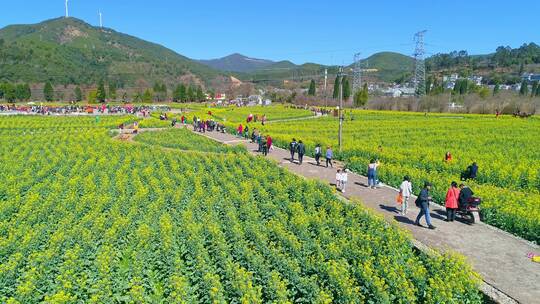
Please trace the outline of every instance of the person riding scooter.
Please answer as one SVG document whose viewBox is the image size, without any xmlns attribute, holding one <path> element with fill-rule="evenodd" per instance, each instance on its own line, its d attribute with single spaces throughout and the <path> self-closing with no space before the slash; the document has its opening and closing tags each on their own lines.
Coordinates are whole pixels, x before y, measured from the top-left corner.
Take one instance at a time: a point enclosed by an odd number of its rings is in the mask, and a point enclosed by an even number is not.
<svg viewBox="0 0 540 304">
<path fill-rule="evenodd" d="M 474 194 L 472 190 L 467 186 L 462 183 L 459 187 L 460 187 L 459 202 L 459 208 L 462 209 L 466 208 L 467 204 L 473 196 Z"/>
</svg>

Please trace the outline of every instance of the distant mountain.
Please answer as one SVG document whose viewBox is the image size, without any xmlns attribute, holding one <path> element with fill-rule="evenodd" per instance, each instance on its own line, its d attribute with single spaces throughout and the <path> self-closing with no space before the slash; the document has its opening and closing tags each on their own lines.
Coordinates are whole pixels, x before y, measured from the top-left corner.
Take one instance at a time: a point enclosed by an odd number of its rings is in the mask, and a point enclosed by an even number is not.
<svg viewBox="0 0 540 304">
<path fill-rule="evenodd" d="M 277 85 L 284 80 L 297 81 L 306 81 L 312 79 L 316 79 L 323 75 L 325 68 L 329 68 L 329 74 L 337 72 L 337 67 L 327 67 L 323 65 L 312 63 L 306 63 L 301 65 L 297 65 L 289 61 L 280 61 L 261 69 L 259 69 L 246 74 L 239 75 L 240 79 L 257 83 L 262 83 L 272 85 L 272 84 Z"/>
<path fill-rule="evenodd" d="M 334 76 L 337 72 L 338 68 L 335 66 L 327 66 L 315 63 L 306 63 L 301 65 L 297 65 L 289 61 L 279 61 L 261 68 L 245 73 L 237 75 L 240 79 L 258 82 L 268 81 L 269 82 L 276 82 L 280 80 L 295 80 L 302 81 L 319 78 L 323 75 L 325 69 L 328 70 L 329 75 Z M 411 75 L 414 64 L 414 59 L 408 56 L 399 53 L 389 52 L 379 52 L 361 61 L 362 68 L 367 70 L 366 72 L 375 79 L 386 82 L 392 82 L 401 77 L 406 77 Z M 346 67 L 346 72 L 351 72 L 353 65 Z"/>
<path fill-rule="evenodd" d="M 248 57 L 237 53 L 225 57 L 217 59 L 205 60 L 199 60 L 197 61 L 210 67 L 222 71 L 243 72 L 251 72 L 272 65 L 274 62 L 270 60 L 260 59 Z"/>
<path fill-rule="evenodd" d="M 138 84 L 145 82 L 151 85 L 157 80 L 175 84 L 181 80 L 204 83 L 208 83 L 217 79 L 227 79 L 222 73 L 190 59 L 160 45 L 106 28 L 95 27 L 75 18 L 58 18 L 31 25 L 13 25 L 0 29 L 0 81 L 13 81 L 42 82 L 50 80 L 57 84 L 83 83 L 90 84 L 96 83 L 101 79 L 118 82 L 120 84 Z"/>
</svg>

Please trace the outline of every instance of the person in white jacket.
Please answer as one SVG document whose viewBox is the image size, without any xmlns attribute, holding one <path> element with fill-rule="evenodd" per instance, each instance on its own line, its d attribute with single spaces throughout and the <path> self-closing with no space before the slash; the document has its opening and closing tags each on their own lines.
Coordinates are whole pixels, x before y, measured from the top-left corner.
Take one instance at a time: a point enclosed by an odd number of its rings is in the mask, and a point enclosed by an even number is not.
<svg viewBox="0 0 540 304">
<path fill-rule="evenodd" d="M 336 189 L 340 191 L 342 190 L 342 176 L 341 171 L 342 170 L 338 169 L 336 175 Z"/>
<path fill-rule="evenodd" d="M 403 200 L 401 206 L 401 215 L 406 215 L 407 213 L 407 209 L 409 200 L 412 194 L 412 183 L 410 182 L 410 178 L 409 176 L 405 176 L 401 185 L 400 186 L 399 190 Z"/>
<path fill-rule="evenodd" d="M 345 190 L 348 179 L 348 169 L 344 169 L 341 174 L 341 192 L 344 193 L 345 193 Z"/>
</svg>

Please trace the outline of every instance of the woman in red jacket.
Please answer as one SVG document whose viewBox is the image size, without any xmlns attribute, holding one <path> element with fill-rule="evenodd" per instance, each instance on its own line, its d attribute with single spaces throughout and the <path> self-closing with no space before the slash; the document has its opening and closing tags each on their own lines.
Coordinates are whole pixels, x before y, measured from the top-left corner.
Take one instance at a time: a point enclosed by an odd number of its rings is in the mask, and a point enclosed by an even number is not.
<svg viewBox="0 0 540 304">
<path fill-rule="evenodd" d="M 267 148 L 268 152 L 270 152 L 272 145 L 272 139 L 268 134 L 267 139 Z"/>
<path fill-rule="evenodd" d="M 446 209 L 447 213 L 447 219 L 444 221 L 453 222 L 455 218 L 456 211 L 458 208 L 458 202 L 460 191 L 456 182 L 454 180 L 451 184 L 451 186 L 448 190 L 446 195 L 445 204 Z"/>
<path fill-rule="evenodd" d="M 243 135 L 243 128 L 242 124 L 239 124 L 238 129 L 237 127 L 238 136 L 241 138 Z"/>
</svg>

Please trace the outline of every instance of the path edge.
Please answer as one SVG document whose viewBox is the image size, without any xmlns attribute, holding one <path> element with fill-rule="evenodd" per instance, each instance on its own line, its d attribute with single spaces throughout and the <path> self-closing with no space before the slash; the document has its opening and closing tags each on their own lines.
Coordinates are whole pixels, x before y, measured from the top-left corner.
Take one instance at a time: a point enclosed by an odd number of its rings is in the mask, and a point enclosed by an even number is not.
<svg viewBox="0 0 540 304">
<path fill-rule="evenodd" d="M 501 304 L 520 304 L 520 302 L 513 298 L 496 287 L 488 282 L 481 278 L 481 282 L 478 287 L 479 291 L 489 298 L 493 302 Z M 414 238 L 411 238 L 411 243 L 413 247 L 425 254 L 431 256 L 440 255 L 440 253 L 426 245 Z M 240 140 L 233 143 L 223 142 L 217 139 L 202 133 L 191 130 L 193 132 L 200 135 L 213 140 L 222 144 L 229 145 L 245 141 L 240 139 Z M 349 203 L 353 203 L 349 200 L 338 193 L 334 195 L 339 199 L 343 201 Z M 288 170 L 291 173 L 302 178 L 307 179 L 306 177 L 302 176 Z M 530 242 L 521 238 L 514 236 L 515 238 L 525 242 L 530 243 Z M 397 189 L 385 184 L 384 186 L 397 191 Z M 276 161 L 276 165 L 284 169 L 287 169 L 279 165 Z"/>
</svg>

